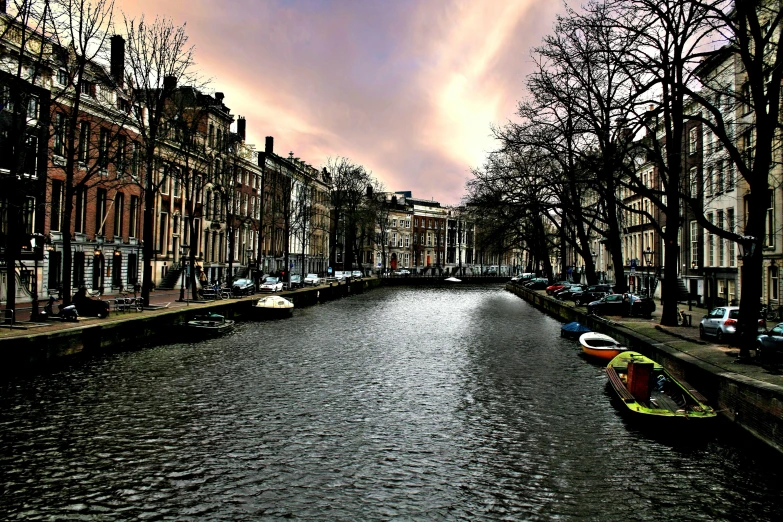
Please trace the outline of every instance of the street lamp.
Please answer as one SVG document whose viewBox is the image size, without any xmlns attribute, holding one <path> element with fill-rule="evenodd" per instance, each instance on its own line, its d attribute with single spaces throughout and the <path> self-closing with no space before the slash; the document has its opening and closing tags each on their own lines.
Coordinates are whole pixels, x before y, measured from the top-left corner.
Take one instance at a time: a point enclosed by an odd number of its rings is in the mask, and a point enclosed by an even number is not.
<svg viewBox="0 0 783 522">
<path fill-rule="evenodd" d="M 185 288 L 186 284 L 186 264 L 185 259 L 189 251 L 189 246 L 186 244 L 182 244 L 180 247 L 180 262 L 182 274 L 182 279 L 180 293 L 180 302 L 185 301 L 188 306 L 190 302 L 187 300 Z"/>
<path fill-rule="evenodd" d="M 597 269 L 596 271 L 597 265 L 596 266 L 598 256 L 597 252 L 593 251 L 592 250 L 591 255 L 593 263 L 593 270 L 595 275 L 596 273 L 596 279 L 598 279 L 597 275 L 599 271 Z"/>
<path fill-rule="evenodd" d="M 650 293 L 651 287 L 650 282 L 649 269 L 653 259 L 654 251 L 648 246 L 646 250 L 643 253 L 643 255 L 645 262 L 646 289 L 648 298 L 651 297 Z"/>
</svg>

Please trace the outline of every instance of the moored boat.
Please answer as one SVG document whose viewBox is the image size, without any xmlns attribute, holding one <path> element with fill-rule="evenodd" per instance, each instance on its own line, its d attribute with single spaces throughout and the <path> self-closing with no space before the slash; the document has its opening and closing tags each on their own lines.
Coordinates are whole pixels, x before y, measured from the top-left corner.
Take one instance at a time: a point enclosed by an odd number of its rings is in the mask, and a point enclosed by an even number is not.
<svg viewBox="0 0 783 522">
<path fill-rule="evenodd" d="M 582 346 L 582 351 L 587 355 L 608 361 L 615 357 L 622 352 L 628 350 L 617 341 L 611 337 L 597 332 L 588 332 L 582 334 L 579 338 L 580 345 Z"/>
<path fill-rule="evenodd" d="M 445 281 L 448 282 L 461 282 L 461 280 L 457 278 L 452 276 L 453 277 L 446 278 Z"/>
<path fill-rule="evenodd" d="M 254 305 L 253 310 L 258 318 L 264 318 L 287 317 L 293 315 L 294 306 L 293 302 L 285 298 L 278 296 L 270 296 L 259 299 Z"/>
<path fill-rule="evenodd" d="M 561 336 L 571 339 L 578 339 L 582 334 L 593 331 L 589 327 L 585 326 L 578 322 L 569 322 L 571 323 L 564 324 L 561 328 Z"/>
<path fill-rule="evenodd" d="M 229 331 L 234 328 L 234 321 L 226 319 L 222 314 L 210 313 L 206 315 L 196 316 L 193 320 L 186 322 L 186 327 L 192 332 L 202 335 L 219 335 Z"/>
<path fill-rule="evenodd" d="M 707 400 L 704 396 L 683 380 L 675 378 L 661 365 L 637 352 L 627 351 L 617 355 L 608 364 L 606 370 L 609 379 L 609 383 L 621 401 L 630 412 L 654 418 L 708 419 L 716 417 L 716 412 L 707 404 Z"/>
</svg>

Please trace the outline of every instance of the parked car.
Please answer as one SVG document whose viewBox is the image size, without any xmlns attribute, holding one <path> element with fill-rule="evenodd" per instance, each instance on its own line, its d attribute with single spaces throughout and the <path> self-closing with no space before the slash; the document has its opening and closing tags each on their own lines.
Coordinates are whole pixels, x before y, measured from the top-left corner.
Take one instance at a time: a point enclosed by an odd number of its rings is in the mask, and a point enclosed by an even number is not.
<svg viewBox="0 0 783 522">
<path fill-rule="evenodd" d="M 337 282 L 341 282 L 345 280 L 345 279 L 349 273 L 348 272 L 340 271 L 335 271 L 333 276 L 334 278 Z"/>
<path fill-rule="evenodd" d="M 562 281 L 552 284 L 546 288 L 547 295 L 552 295 L 556 292 L 573 284 L 572 282 L 568 281 Z"/>
<path fill-rule="evenodd" d="M 537 290 L 544 289 L 549 285 L 549 281 L 545 278 L 535 278 L 524 284 L 525 287 L 532 290 Z"/>
<path fill-rule="evenodd" d="M 587 305 L 587 310 L 588 314 L 608 315 L 618 315 L 625 316 L 632 315 L 650 317 L 656 308 L 654 300 L 650 298 L 644 298 L 631 294 L 608 294 L 598 300 L 592 302 Z"/>
<path fill-rule="evenodd" d="M 410 270 L 406 269 L 401 269 L 395 270 L 393 274 L 397 276 L 401 276 L 405 277 L 410 275 Z"/>
<path fill-rule="evenodd" d="M 250 279 L 246 279 L 242 278 L 234 281 L 232 287 L 232 294 L 236 296 L 251 295 L 255 293 L 255 283 Z"/>
<path fill-rule="evenodd" d="M 108 301 L 105 301 L 88 297 L 84 291 L 80 290 L 73 296 L 72 302 L 75 306 L 79 316 L 86 316 L 102 318 L 108 317 L 110 312 L 110 305 Z"/>
<path fill-rule="evenodd" d="M 283 284 L 278 277 L 270 277 L 265 278 L 263 282 L 260 287 L 260 291 L 269 292 L 280 292 L 283 288 Z"/>
<path fill-rule="evenodd" d="M 599 284 L 597 285 L 590 285 L 582 293 L 574 292 L 570 299 L 574 301 L 575 305 L 579 306 L 599 299 L 605 295 L 614 293 L 612 285 L 604 284 Z"/>
<path fill-rule="evenodd" d="M 289 288 L 301 288 L 303 285 L 301 277 L 301 275 L 296 274 L 298 275 L 290 275 L 289 284 Z"/>
<path fill-rule="evenodd" d="M 354 278 L 363 278 L 363 274 L 362 271 L 356 270 L 355 270 L 351 272 L 351 277 Z"/>
<path fill-rule="evenodd" d="M 737 333 L 737 329 L 739 325 L 739 306 L 724 306 L 714 308 L 700 321 L 699 330 L 700 337 L 703 339 L 708 335 L 716 337 L 717 342 L 723 342 L 725 338 L 733 336 Z M 764 319 L 758 319 L 758 333 L 763 335 L 766 325 Z"/>
<path fill-rule="evenodd" d="M 303 282 L 304 286 L 317 286 L 321 284 L 321 278 L 317 275 L 319 274 L 312 273 L 308 273 L 310 274 L 307 274 Z"/>
<path fill-rule="evenodd" d="M 572 285 L 568 287 L 565 287 L 558 291 L 553 294 L 554 297 L 561 300 L 571 299 L 572 295 L 577 292 L 581 293 L 587 288 L 583 285 Z"/>
<path fill-rule="evenodd" d="M 769 331 L 757 337 L 756 358 L 761 362 L 765 364 L 772 363 L 779 363 L 783 362 L 783 323 L 779 323 Z"/>
</svg>

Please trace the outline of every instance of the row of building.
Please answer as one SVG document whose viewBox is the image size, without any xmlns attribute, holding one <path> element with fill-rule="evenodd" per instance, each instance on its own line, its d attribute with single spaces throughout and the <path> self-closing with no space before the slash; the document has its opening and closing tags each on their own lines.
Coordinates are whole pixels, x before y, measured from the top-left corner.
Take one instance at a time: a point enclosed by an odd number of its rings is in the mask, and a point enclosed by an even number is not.
<svg viewBox="0 0 783 522">
<path fill-rule="evenodd" d="M 737 170 L 724 146 L 709 128 L 697 118 L 687 118 L 683 139 L 683 176 L 682 191 L 686 194 L 678 220 L 667 219 L 661 210 L 639 191 L 630 190 L 628 183 L 620 191 L 618 199 L 627 211 L 620 211 L 625 281 L 631 290 L 644 294 L 649 289 L 655 292 L 657 277 L 661 275 L 666 246 L 657 228 L 639 212 L 649 213 L 657 223 L 663 226 L 677 226 L 679 231 L 677 272 L 680 282 L 680 300 L 690 299 L 708 307 L 738 304 L 742 272 L 742 251 L 737 242 L 722 238 L 702 226 L 697 219 L 697 212 L 702 212 L 708 222 L 722 229 L 742 235 L 747 220 L 749 187 Z M 755 131 L 752 111 L 748 102 L 747 77 L 738 58 L 719 50 L 703 60 L 696 72 L 705 85 L 720 85 L 714 91 L 705 87 L 702 95 L 710 98 L 733 133 L 737 148 L 749 162 L 753 162 Z M 762 302 L 774 308 L 779 307 L 781 292 L 780 266 L 783 261 L 783 206 L 781 142 L 779 136 L 769 174 L 768 203 L 766 210 L 766 235 L 757 242 L 763 251 Z M 605 241 L 597 237 L 592 240 L 592 255 L 601 281 L 616 281 L 616 273 Z M 659 169 L 654 162 L 642 160 L 637 163 L 637 178 L 646 186 L 656 190 L 664 190 Z M 578 277 L 584 278 L 583 261 L 571 251 L 570 258 Z M 701 110 L 695 103 L 687 107 L 691 115 Z M 662 135 L 655 138 L 663 142 Z"/>
<path fill-rule="evenodd" d="M 69 52 L 6 14 L 0 11 L 0 183 L 5 188 L 0 197 L 0 303 L 8 301 L 9 278 L 16 278 L 14 302 L 33 301 L 83 286 L 109 294 L 138 287 L 143 276 L 143 245 L 153 242 L 152 279 L 157 288 L 178 288 L 192 269 L 202 280 L 226 282 L 238 277 L 257 277 L 269 273 L 328 273 L 333 270 L 377 271 L 407 269 L 413 272 L 479 273 L 493 266 L 519 266 L 516 256 L 488 257 L 476 249 L 475 227 L 463 208 L 417 199 L 410 193 L 384 194 L 389 219 L 372 225 L 376 229 L 357 250 L 359 256 L 347 256 L 344 226 L 332 207 L 332 180 L 329 171 L 315 168 L 291 154 L 277 155 L 272 137 L 266 137 L 263 151 L 246 142 L 247 121 L 232 114 L 222 93 L 209 94 L 167 78 L 167 112 L 160 126 L 152 180 L 145 176 L 145 128 L 129 114 L 150 118 L 145 107 L 136 106 L 125 70 L 125 40 L 120 36 L 111 37 L 109 67 L 91 61 L 78 78 L 68 66 Z M 74 113 L 77 119 L 73 161 L 69 161 L 67 123 Z M 146 206 L 152 205 L 152 237 L 144 237 Z M 64 288 L 65 252 L 70 252 L 70 288 Z M 20 255 L 9 255 L 12 242 L 21 241 Z M 19 151 L 19 132 L 23 132 L 25 151 Z M 352 267 L 344 266 L 347 258 L 357 259 Z M 144 191 L 152 181 L 155 191 Z"/>
</svg>

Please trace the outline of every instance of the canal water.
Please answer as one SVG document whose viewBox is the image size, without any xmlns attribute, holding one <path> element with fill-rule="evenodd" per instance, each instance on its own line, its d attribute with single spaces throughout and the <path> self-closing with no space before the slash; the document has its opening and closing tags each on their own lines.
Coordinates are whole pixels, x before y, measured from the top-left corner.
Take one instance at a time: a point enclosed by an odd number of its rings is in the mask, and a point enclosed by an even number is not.
<svg viewBox="0 0 783 522">
<path fill-rule="evenodd" d="M 435 289 L 381 289 L 297 312 L 293 318 L 275 322 L 243 323 L 227 337 L 187 344 L 167 344 L 93 358 L 41 375 L 3 382 L 0 409 L 0 512 L 6 520 L 542 520 L 782 520 L 781 463 L 721 424 L 705 433 L 659 435 L 630 425 L 611 401 L 602 367 L 580 357 L 577 343 L 559 338 L 560 324 L 499 287 L 467 287 Z"/>
</svg>

